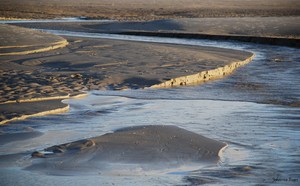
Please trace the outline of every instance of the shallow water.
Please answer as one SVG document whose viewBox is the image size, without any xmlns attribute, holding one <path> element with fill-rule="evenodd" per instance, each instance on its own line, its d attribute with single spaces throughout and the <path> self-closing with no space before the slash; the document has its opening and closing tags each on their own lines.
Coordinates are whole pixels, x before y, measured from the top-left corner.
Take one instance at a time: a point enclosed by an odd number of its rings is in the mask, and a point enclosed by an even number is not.
<svg viewBox="0 0 300 186">
<path fill-rule="evenodd" d="M 109 35 L 93 34 L 93 37 L 117 37 L 117 39 L 123 39 L 215 46 L 252 51 L 256 54 L 256 58 L 249 64 L 239 69 L 233 74 L 221 80 L 211 82 L 198 86 L 169 89 L 155 89 L 116 91 L 92 91 L 87 98 L 74 100 L 64 100 L 71 105 L 70 113 L 34 118 L 23 121 L 14 122 L 0 128 L 4 133 L 21 132 L 25 126 L 45 134 L 32 139 L 11 142 L 0 146 L 0 155 L 23 153 L 15 158 L 9 158 L 2 156 L 0 160 L 0 180 L 3 185 L 38 185 L 42 183 L 48 185 L 60 184 L 75 185 L 90 184 L 97 185 L 142 185 L 197 185 L 205 183 L 209 185 L 298 185 L 300 181 L 300 142 L 300 82 L 299 78 L 300 70 L 300 54 L 299 49 L 265 45 L 248 44 L 237 42 L 216 42 L 207 40 L 177 39 Z M 66 176 L 46 175 L 23 170 L 30 162 L 29 156 L 31 152 L 50 146 L 89 137 L 98 136 L 126 126 L 143 125 L 150 125 L 153 124 L 175 125 L 183 128 L 229 144 L 218 163 L 185 167 L 179 170 L 171 170 L 166 173 L 159 173 L 141 169 L 137 164 L 131 174 L 124 168 L 127 174 L 121 174 L 118 167 L 109 174 Z M 92 37 L 92 35 L 80 33 L 81 36 Z M 75 35 L 79 33 L 71 33 Z"/>
<path fill-rule="evenodd" d="M 106 22 L 115 22 L 112 20 L 89 20 L 85 17 L 65 17 L 67 18 L 50 19 L 37 19 L 19 20 L 0 20 L 0 24 L 8 24 L 23 23 L 54 23 L 52 22 L 59 23 L 64 23 L 69 22 L 67 23 L 74 22 L 87 22 L 85 21 L 98 23 L 101 22 L 101 23 Z"/>
<path fill-rule="evenodd" d="M 1 180 L 5 180 L 8 185 L 13 185 L 19 180 L 9 179 L 17 175 L 22 175 L 22 185 L 36 185 L 30 179 L 38 180 L 37 183 L 54 182 L 60 183 L 66 179 L 71 184 L 78 185 L 84 183 L 112 184 L 125 183 L 129 185 L 136 183 L 150 185 L 177 185 L 195 182 L 207 181 L 213 185 L 235 184 L 237 185 L 251 182 L 254 185 L 260 183 L 270 183 L 277 178 L 287 178 L 300 179 L 299 169 L 300 171 L 299 156 L 300 150 L 298 142 L 300 138 L 299 131 L 299 115 L 300 109 L 284 106 L 278 106 L 236 101 L 196 100 L 158 99 L 135 99 L 117 96 L 107 96 L 92 94 L 85 99 L 67 101 L 71 106 L 71 111 L 65 114 L 36 118 L 21 122 L 11 123 L 16 127 L 28 126 L 45 133 L 45 135 L 32 139 L 9 143 L 1 146 L 1 154 L 8 154 L 22 152 L 28 152 L 27 156 L 13 164 L 10 168 L 2 168 L 1 173 Z M 229 144 L 221 158 L 220 162 L 216 164 L 200 165 L 172 171 L 166 174 L 157 173 L 141 169 L 136 165 L 132 173 L 123 167 L 102 176 L 89 175 L 72 177 L 68 176 L 41 175 L 12 167 L 17 166 L 23 167 L 30 163 L 28 155 L 35 150 L 40 150 L 48 146 L 100 135 L 126 126 L 141 125 L 150 125 L 153 124 L 160 124 L 175 125 L 203 135 Z M 123 175 L 121 169 L 125 170 L 129 176 Z M 144 180 L 139 176 L 144 175 Z M 277 184 L 286 185 L 281 182 Z M 115 175 L 117 172 L 121 176 Z"/>
</svg>

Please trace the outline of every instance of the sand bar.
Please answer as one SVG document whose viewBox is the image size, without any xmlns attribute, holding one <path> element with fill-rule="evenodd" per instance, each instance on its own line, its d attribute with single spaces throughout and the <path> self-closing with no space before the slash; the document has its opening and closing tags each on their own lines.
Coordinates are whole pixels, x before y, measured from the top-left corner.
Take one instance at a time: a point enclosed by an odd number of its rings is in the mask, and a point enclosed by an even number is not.
<svg viewBox="0 0 300 186">
<path fill-rule="evenodd" d="M 42 151 L 37 151 L 32 153 L 33 160 L 33 164 L 25 169 L 43 172 L 50 174 L 72 174 L 73 171 L 84 170 L 88 172 L 110 171 L 110 165 L 116 164 L 119 168 L 114 171 L 120 171 L 124 165 L 128 169 L 135 164 L 143 167 L 147 167 L 147 170 L 156 169 L 161 170 L 169 167 L 173 168 L 191 163 L 195 163 L 211 161 L 218 161 L 220 152 L 226 145 L 226 144 L 200 135 L 175 126 L 163 125 L 152 125 L 146 126 L 131 127 L 120 129 L 115 132 L 92 138 L 54 146 L 46 148 Z"/>
<path fill-rule="evenodd" d="M 32 101 L 37 101 L 68 98 L 68 95 L 72 96 L 82 94 L 82 91 L 108 89 L 113 89 L 117 90 L 131 88 L 139 88 L 150 87 L 154 85 L 163 83 L 175 78 L 189 75 L 219 68 L 252 58 L 253 54 L 248 52 L 210 47 L 201 47 L 178 45 L 150 43 L 135 42 L 111 40 L 107 39 L 94 39 L 70 37 L 65 37 L 68 41 L 69 45 L 63 48 L 46 52 L 24 55 L 0 56 L 1 64 L 1 99 L 2 107 L 6 107 L 4 103 L 18 103 Z M 11 113 L 7 112 L 1 116 L 2 120 L 10 119 L 12 115 L 20 119 L 21 115 L 15 115 L 12 108 Z M 230 73 L 225 72 L 222 76 Z"/>
</svg>

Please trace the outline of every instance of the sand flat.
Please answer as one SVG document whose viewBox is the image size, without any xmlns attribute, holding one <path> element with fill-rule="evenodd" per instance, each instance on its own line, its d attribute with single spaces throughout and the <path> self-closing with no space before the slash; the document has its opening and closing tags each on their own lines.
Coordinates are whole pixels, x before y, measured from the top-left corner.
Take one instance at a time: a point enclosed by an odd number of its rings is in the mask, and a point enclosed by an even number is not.
<svg viewBox="0 0 300 186">
<path fill-rule="evenodd" d="M 142 20 L 165 19 L 173 18 L 218 17 L 226 17 L 269 16 L 288 16 L 299 15 L 299 10 L 300 4 L 298 0 L 263 0 L 265 1 L 257 0 L 248 1 L 242 0 L 187 0 L 165 0 L 161 1 L 151 0 L 146 1 L 136 0 L 88 0 L 84 1 L 76 0 L 66 0 L 54 1 L 40 0 L 38 5 L 35 0 L 10 0 L 8 1 L 3 1 L 0 10 L 0 17 L 9 18 L 33 18 L 38 19 L 64 17 L 77 17 L 82 16 L 91 18 L 106 19 L 131 20 Z"/>
</svg>

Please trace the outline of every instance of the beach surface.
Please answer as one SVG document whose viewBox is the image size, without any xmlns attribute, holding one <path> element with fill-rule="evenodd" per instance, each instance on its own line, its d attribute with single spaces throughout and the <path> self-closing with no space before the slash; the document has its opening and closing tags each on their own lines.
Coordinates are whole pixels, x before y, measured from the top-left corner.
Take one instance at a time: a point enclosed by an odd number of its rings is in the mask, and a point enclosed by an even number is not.
<svg viewBox="0 0 300 186">
<path fill-rule="evenodd" d="M 48 100 L 60 100 L 84 94 L 85 91 L 91 90 L 112 89 L 116 90 L 132 88 L 159 87 L 167 87 L 197 84 L 210 80 L 221 78 L 231 73 L 239 66 L 247 63 L 251 61 L 253 54 L 249 52 L 209 47 L 188 46 L 167 44 L 148 43 L 102 39 L 95 39 L 72 37 L 64 37 L 69 44 L 62 48 L 40 53 L 35 53 L 24 55 L 3 55 L 0 57 L 1 61 L 1 107 L 6 110 L 1 117 L 3 123 L 14 118 L 22 118 L 21 112 L 15 112 L 14 106 L 26 108 L 21 106 L 27 102 L 34 102 Z M 22 37 L 24 28 L 13 27 L 15 37 Z M 45 43 L 45 39 L 50 44 L 54 40 L 50 37 L 42 37 L 41 41 L 37 40 L 36 43 Z M 41 32 L 24 29 L 35 37 L 34 33 L 45 34 Z M 12 37 L 2 37 L 3 43 L 8 43 Z M 1 28 L 5 29 L 12 27 L 8 25 L 2 25 Z M 46 107 L 41 103 L 41 111 L 44 112 Z M 31 36 L 29 33 L 26 37 L 29 41 Z M 59 103 L 57 108 L 62 108 Z"/>
<path fill-rule="evenodd" d="M 20 18 L 39 19 L 63 17 L 78 17 L 80 16 L 89 18 L 121 20 L 147 20 L 177 18 L 188 18 L 211 17 L 230 17 L 283 16 L 300 16 L 300 2 L 297 0 L 263 0 L 265 1 L 257 0 L 248 1 L 242 0 L 229 0 L 225 1 L 221 0 L 165 0 L 161 1 L 151 0 L 147 1 L 135 0 L 88 0 L 84 1 L 76 0 L 67 0 L 53 1 L 41 0 L 37 4 L 35 0 L 1 0 L 0 17 L 9 18 Z"/>
</svg>

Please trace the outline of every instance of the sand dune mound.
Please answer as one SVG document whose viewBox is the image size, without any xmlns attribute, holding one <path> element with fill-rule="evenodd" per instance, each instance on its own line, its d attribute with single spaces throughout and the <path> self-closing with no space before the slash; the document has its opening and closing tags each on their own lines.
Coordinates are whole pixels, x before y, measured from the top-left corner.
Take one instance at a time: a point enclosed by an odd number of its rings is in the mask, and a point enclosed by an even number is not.
<svg viewBox="0 0 300 186">
<path fill-rule="evenodd" d="M 0 24 L 0 55 L 21 55 L 47 51 L 59 48 L 65 47 L 68 43 L 64 38 L 58 36 L 43 32 L 35 30 L 24 28 L 19 27 L 10 25 Z"/>
<path fill-rule="evenodd" d="M 87 171 L 110 171 L 114 166 L 118 167 L 116 171 L 120 171 L 121 164 L 125 167 L 136 165 L 142 165 L 143 169 L 146 168 L 151 170 L 156 169 L 161 170 L 162 167 L 166 167 L 173 168 L 190 163 L 211 162 L 216 162 L 219 158 L 220 151 L 226 146 L 226 144 L 200 135 L 175 126 L 163 125 L 151 125 L 147 126 L 137 126 L 125 128 L 100 136 L 55 146 L 44 149 L 44 151 L 32 153 L 32 157 L 40 159 L 34 161 L 32 165 L 26 169 L 31 170 L 59 174 L 67 174 L 73 171 L 89 168 Z"/>
</svg>

